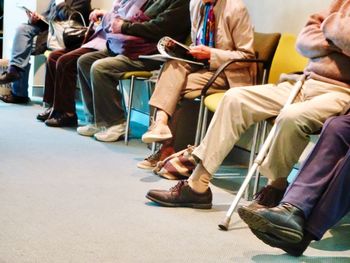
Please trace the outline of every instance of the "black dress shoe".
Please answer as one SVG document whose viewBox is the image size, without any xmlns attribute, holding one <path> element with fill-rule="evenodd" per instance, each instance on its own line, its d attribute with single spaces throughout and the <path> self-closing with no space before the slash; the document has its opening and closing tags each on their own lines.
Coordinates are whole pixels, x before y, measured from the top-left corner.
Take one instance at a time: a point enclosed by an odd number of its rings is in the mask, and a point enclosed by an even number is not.
<svg viewBox="0 0 350 263">
<path fill-rule="evenodd" d="M 248 207 L 241 207 L 238 209 L 238 213 L 242 220 L 247 223 L 250 228 L 265 233 L 271 234 L 277 237 L 282 240 L 292 243 L 296 243 L 301 241 L 303 237 L 304 217 L 302 210 L 288 203 L 284 203 L 276 207 L 272 208 L 251 209 Z"/>
<path fill-rule="evenodd" d="M 172 207 L 189 207 L 203 209 L 210 209 L 212 206 L 212 193 L 209 187 L 206 192 L 202 193 L 198 193 L 192 190 L 187 181 L 180 181 L 178 184 L 168 190 L 150 190 L 145 197 L 163 206 Z"/>
<path fill-rule="evenodd" d="M 47 120 L 47 118 L 48 120 L 52 111 L 52 107 L 50 107 L 48 108 L 43 112 L 38 114 L 36 118 L 37 118 L 37 120 L 43 121 L 43 122 Z"/>
<path fill-rule="evenodd" d="M 15 95 L 12 93 L 11 93 L 7 95 L 0 95 L 0 100 L 1 100 L 6 103 L 21 104 L 26 104 L 30 101 L 29 97 L 24 97 Z"/>
<path fill-rule="evenodd" d="M 253 229 L 251 229 L 254 235 L 266 244 L 272 247 L 275 247 L 281 249 L 287 253 L 293 256 L 298 257 L 302 255 L 309 245 L 314 238 L 310 234 L 306 233 L 301 241 L 297 243 L 292 243 L 279 239 L 279 238 L 268 233 L 264 233 Z"/>
<path fill-rule="evenodd" d="M 16 72 L 4 72 L 4 74 L 3 72 L 1 76 L 0 74 L 0 84 L 5 84 L 13 82 L 19 79 L 20 79 L 20 74 Z"/>
<path fill-rule="evenodd" d="M 45 121 L 45 123 L 47 126 L 56 127 L 74 127 L 78 126 L 78 122 L 77 115 L 75 114 L 72 116 L 70 116 L 66 113 L 64 113 L 54 112 L 50 118 Z"/>
</svg>

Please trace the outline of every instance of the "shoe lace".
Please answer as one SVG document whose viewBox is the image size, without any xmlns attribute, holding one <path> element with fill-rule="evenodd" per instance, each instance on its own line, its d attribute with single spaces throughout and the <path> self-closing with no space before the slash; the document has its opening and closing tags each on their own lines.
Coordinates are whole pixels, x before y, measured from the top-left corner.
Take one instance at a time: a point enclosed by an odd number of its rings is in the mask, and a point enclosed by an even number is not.
<svg viewBox="0 0 350 263">
<path fill-rule="evenodd" d="M 174 192 L 179 192 L 182 187 L 184 186 L 186 181 L 184 180 L 179 181 L 175 186 L 174 186 L 169 189 L 169 191 Z"/>
</svg>

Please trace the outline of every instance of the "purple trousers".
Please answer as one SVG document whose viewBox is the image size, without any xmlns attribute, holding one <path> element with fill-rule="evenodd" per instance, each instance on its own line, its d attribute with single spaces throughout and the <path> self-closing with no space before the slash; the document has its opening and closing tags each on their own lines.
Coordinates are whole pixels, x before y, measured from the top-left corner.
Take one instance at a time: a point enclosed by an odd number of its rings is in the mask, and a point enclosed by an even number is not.
<svg viewBox="0 0 350 263">
<path fill-rule="evenodd" d="M 341 219 L 350 209 L 350 114 L 337 117 L 332 117 L 326 121 L 319 139 L 317 143 L 300 170 L 298 175 L 293 183 L 288 188 L 282 201 L 290 203 L 301 209 L 304 213 L 306 218 L 305 230 L 314 235 L 317 239 L 321 239 L 324 233 Z"/>
</svg>

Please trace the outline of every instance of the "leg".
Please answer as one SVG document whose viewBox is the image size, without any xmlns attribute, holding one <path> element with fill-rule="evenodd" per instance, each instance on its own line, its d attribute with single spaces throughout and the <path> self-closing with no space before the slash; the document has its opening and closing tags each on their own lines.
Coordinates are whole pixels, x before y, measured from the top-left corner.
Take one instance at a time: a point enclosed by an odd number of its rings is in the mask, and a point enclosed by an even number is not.
<svg viewBox="0 0 350 263">
<path fill-rule="evenodd" d="M 93 94 L 92 95 L 91 78 L 90 72 L 92 64 L 97 60 L 108 56 L 107 50 L 104 51 L 99 51 L 93 52 L 83 55 L 79 58 L 77 63 L 78 81 L 84 104 L 84 110 L 86 117 L 86 121 L 90 123 L 95 123 L 94 117 Z"/>
<path fill-rule="evenodd" d="M 28 65 L 30 57 L 32 50 L 33 43 L 33 39 L 38 33 L 39 35 L 40 30 L 38 27 L 28 24 L 22 24 L 17 28 L 13 43 L 10 64 L 11 65 L 15 66 L 21 69 L 25 68 L 26 65 Z"/>
<path fill-rule="evenodd" d="M 287 108 L 283 110 L 276 120 L 278 127 L 275 138 L 266 157 L 263 162 L 260 168 L 260 172 L 274 182 L 275 181 L 286 182 L 285 178 L 288 176 L 293 166 L 298 160 L 301 154 L 309 141 L 309 135 L 320 130 L 326 119 L 340 113 L 350 100 L 350 93 L 346 88 L 308 79 L 305 83 L 301 92 L 303 101 L 291 105 Z"/>
<path fill-rule="evenodd" d="M 121 102 L 121 95 L 116 89 L 119 80 L 124 73 L 129 71 L 148 70 L 153 70 L 158 68 L 159 64 L 154 62 L 134 60 L 122 55 L 119 55 L 115 57 L 107 57 L 99 60 L 94 63 L 91 68 L 91 85 L 93 92 L 93 97 L 95 120 L 97 126 L 104 126 L 109 127 L 124 122 L 124 114 Z"/>
<path fill-rule="evenodd" d="M 191 91 L 202 90 L 205 85 L 215 72 L 196 68 L 185 63 L 176 61 L 172 61 L 171 63 L 167 63 L 165 69 L 158 80 L 156 89 L 150 101 L 150 105 L 157 107 L 156 122 L 147 133 L 142 136 L 142 142 L 149 143 L 157 141 L 163 141 L 172 137 L 172 134 L 168 126 L 168 118 L 173 115 L 179 100 L 183 95 Z M 227 81 L 226 76 L 222 73 L 215 81 L 212 86 L 218 89 L 227 89 Z"/>
<path fill-rule="evenodd" d="M 350 115 L 344 115 L 346 116 L 334 117 L 326 121 L 320 137 L 316 145 L 303 165 L 297 177 L 293 183 L 288 189 L 282 202 L 290 203 L 302 210 L 307 220 L 307 224 L 306 229 L 320 239 L 325 231 L 335 224 L 350 208 L 349 196 L 348 186 L 350 182 L 350 177 L 348 173 L 350 166 L 350 136 L 349 132 L 350 128 Z"/>
<path fill-rule="evenodd" d="M 59 57 L 57 61 L 55 70 L 54 87 L 54 100 L 53 107 L 55 111 L 68 113 L 72 115 L 75 113 L 75 94 L 77 86 L 77 61 L 80 56 L 87 53 L 95 51 L 93 49 L 83 48 L 79 48 L 69 52 Z"/>
<path fill-rule="evenodd" d="M 255 86 L 249 87 L 233 88 L 227 91 L 215 113 L 205 137 L 199 146 L 195 149 L 194 154 L 201 160 L 203 165 L 208 172 L 212 174 L 216 171 L 224 159 L 231 150 L 240 137 L 242 133 L 246 130 L 253 124 L 260 121 L 277 115 L 288 97 L 292 85 L 285 81 L 278 86 L 268 85 Z"/>
<path fill-rule="evenodd" d="M 45 84 L 45 88 L 43 97 L 43 101 L 51 106 L 53 105 L 55 88 L 56 72 L 56 67 L 58 59 L 62 56 L 68 52 L 65 50 L 57 50 L 51 52 L 47 59 L 46 64 Z"/>
</svg>

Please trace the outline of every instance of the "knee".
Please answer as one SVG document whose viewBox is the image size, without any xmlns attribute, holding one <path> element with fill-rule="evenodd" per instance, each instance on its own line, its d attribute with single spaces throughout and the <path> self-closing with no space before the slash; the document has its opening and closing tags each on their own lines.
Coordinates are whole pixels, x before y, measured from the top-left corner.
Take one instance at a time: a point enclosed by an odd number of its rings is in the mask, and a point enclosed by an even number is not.
<svg viewBox="0 0 350 263">
<path fill-rule="evenodd" d="M 77 61 L 77 67 L 79 71 L 87 71 L 87 73 L 90 72 L 86 69 L 89 68 L 88 63 L 89 65 L 88 61 L 88 57 L 87 55 L 89 54 L 85 54 L 85 55 L 80 56 Z"/>
<path fill-rule="evenodd" d="M 294 107 L 290 106 L 282 110 L 278 116 L 276 120 L 276 123 L 281 127 L 292 129 L 300 126 L 304 123 L 303 119 L 302 115 L 303 116 L 302 112 L 298 109 Z"/>
<path fill-rule="evenodd" d="M 245 111 L 243 110 L 248 110 L 247 108 L 248 106 L 245 99 L 246 95 L 246 91 L 242 89 L 238 88 L 232 88 L 227 91 L 222 99 L 221 103 L 225 105 L 229 105 L 229 107 L 236 111 L 238 110 Z"/>
<path fill-rule="evenodd" d="M 90 71 L 90 75 L 96 77 L 96 76 L 100 76 L 104 75 L 103 72 L 105 72 L 105 64 L 102 62 L 98 60 L 94 62 L 91 67 Z"/>
<path fill-rule="evenodd" d="M 327 134 L 328 136 L 332 136 L 338 134 L 342 134 L 343 132 L 348 133 L 348 132 L 350 128 L 350 116 L 335 116 L 337 117 L 332 117 L 327 119 L 323 127 L 323 131 L 322 132 L 323 134 Z"/>
</svg>

